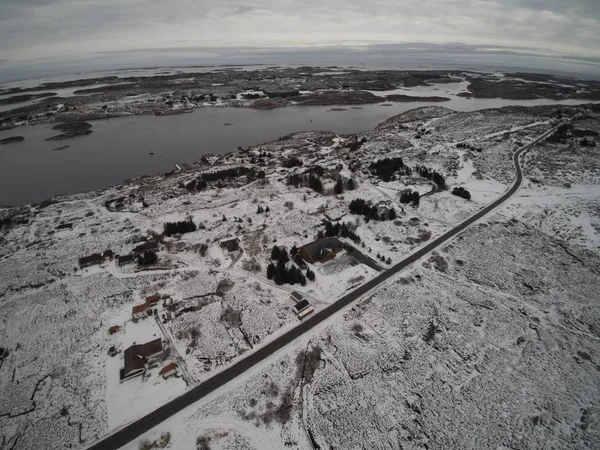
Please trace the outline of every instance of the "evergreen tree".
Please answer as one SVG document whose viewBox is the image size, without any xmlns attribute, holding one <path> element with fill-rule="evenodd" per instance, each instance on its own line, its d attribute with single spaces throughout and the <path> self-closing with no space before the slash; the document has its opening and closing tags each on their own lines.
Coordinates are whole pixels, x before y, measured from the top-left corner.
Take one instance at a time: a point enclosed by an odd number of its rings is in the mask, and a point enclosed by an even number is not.
<svg viewBox="0 0 600 450">
<path fill-rule="evenodd" d="M 267 278 L 271 281 L 274 277 L 276 273 L 276 268 L 274 264 L 272 263 L 270 263 L 267 267 Z"/>
<path fill-rule="evenodd" d="M 285 265 L 288 261 L 289 263 L 289 257 L 286 249 L 282 247 L 279 250 L 279 256 L 278 261 L 283 263 Z"/>
<path fill-rule="evenodd" d="M 298 248 L 294 245 L 293 245 L 290 251 L 290 253 L 293 257 L 294 256 L 297 254 L 298 250 Z"/>
<path fill-rule="evenodd" d="M 334 194 L 338 195 L 343 193 L 344 189 L 343 182 L 341 177 L 339 177 L 336 182 L 333 190 Z"/>
<path fill-rule="evenodd" d="M 274 282 L 275 280 L 276 284 L 280 285 L 285 283 L 287 278 L 287 272 L 285 264 L 280 259 L 277 264 L 276 269 L 276 273 L 274 277 Z"/>
<path fill-rule="evenodd" d="M 265 214 L 266 213 L 270 212 L 270 210 L 269 206 L 265 206 L 267 207 L 264 209 Z"/>
<path fill-rule="evenodd" d="M 389 210 L 388 215 L 388 219 L 390 220 L 394 220 L 396 217 L 396 213 L 394 209 L 393 208 Z"/>
<path fill-rule="evenodd" d="M 313 281 L 315 280 L 315 274 L 309 267 L 306 272 L 306 278 L 308 278 L 308 280 Z"/>
<path fill-rule="evenodd" d="M 273 246 L 271 254 L 271 259 L 275 260 L 279 260 L 280 256 L 280 250 L 278 246 Z"/>
<path fill-rule="evenodd" d="M 347 180 L 346 187 L 347 190 L 354 190 L 355 188 L 355 183 L 353 179 L 351 178 Z"/>
</svg>

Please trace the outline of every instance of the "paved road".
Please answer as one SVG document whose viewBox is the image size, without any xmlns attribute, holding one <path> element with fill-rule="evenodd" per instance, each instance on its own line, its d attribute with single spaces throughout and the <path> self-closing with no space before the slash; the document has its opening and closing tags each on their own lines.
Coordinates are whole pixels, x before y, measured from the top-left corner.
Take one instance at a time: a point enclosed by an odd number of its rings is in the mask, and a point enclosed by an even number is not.
<svg viewBox="0 0 600 450">
<path fill-rule="evenodd" d="M 206 381 L 188 391 L 181 396 L 165 404 L 154 411 L 130 424 L 91 446 L 88 450 L 116 450 L 212 392 L 235 378 L 296 339 L 373 289 L 444 243 L 498 207 L 511 197 L 520 188 L 523 177 L 519 157 L 533 145 L 549 136 L 558 126 L 541 135 L 535 140 L 517 150 L 512 156 L 516 171 L 516 178 L 510 189 L 498 199 L 478 212 L 468 219 L 397 264 L 338 300 L 333 304 L 313 315 L 285 334 L 277 338 L 243 359 Z"/>
</svg>

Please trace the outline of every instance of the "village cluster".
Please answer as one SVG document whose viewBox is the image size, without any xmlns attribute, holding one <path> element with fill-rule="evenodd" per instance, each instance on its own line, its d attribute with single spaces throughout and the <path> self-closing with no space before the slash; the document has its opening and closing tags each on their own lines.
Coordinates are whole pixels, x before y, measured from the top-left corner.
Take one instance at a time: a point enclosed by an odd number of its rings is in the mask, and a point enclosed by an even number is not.
<svg viewBox="0 0 600 450">
<path fill-rule="evenodd" d="M 512 152 L 555 127 L 562 116 L 574 116 L 579 109 L 554 107 L 516 108 L 459 113 L 436 106 L 404 112 L 355 137 L 326 132 L 299 133 L 224 155 L 209 155 L 165 174 L 141 177 L 105 190 L 55 198 L 41 204 L 1 210 L 0 262 L 3 268 L 0 281 L 0 387 L 8 401 L 0 403 L 1 444 L 15 450 L 33 448 L 41 442 L 58 443 L 55 430 L 60 427 L 61 441 L 52 448 L 85 447 L 113 430 L 152 411 L 228 367 L 394 265 L 496 199 L 515 180 Z M 344 413 L 382 406 L 381 424 L 398 411 L 386 403 L 386 392 L 393 392 L 407 417 L 415 415 L 420 400 L 414 392 L 397 392 L 412 386 L 411 381 L 444 368 L 428 366 L 433 351 L 446 352 L 445 334 L 460 317 L 472 317 L 475 336 L 490 309 L 487 290 L 497 288 L 477 276 L 489 255 L 481 241 L 461 253 L 452 242 L 385 285 L 385 295 L 375 293 L 328 323 L 322 333 L 275 364 L 251 379 L 246 393 L 225 394 L 191 420 L 179 421 L 186 427 L 208 422 L 211 415 L 238 434 L 267 433 L 279 449 L 287 442 L 298 442 L 308 427 L 319 445 L 335 442 L 338 448 L 352 448 L 364 433 L 381 443 L 388 431 L 353 417 L 354 429 L 345 428 Z M 579 167 L 582 156 L 594 162 L 595 148 L 578 142 L 584 136 L 594 142 L 600 131 L 596 114 L 584 109 L 580 119 L 523 158 L 528 177 L 521 191 L 499 214 L 510 224 L 520 222 L 540 233 L 597 252 L 597 166 Z M 481 341 L 473 337 L 448 358 L 448 366 L 455 367 Z M 492 240 L 497 232 L 510 243 L 508 226 L 481 224 L 480 235 Z M 476 306 L 472 309 L 439 304 L 457 290 Z M 531 274 L 525 261 L 520 275 L 533 292 L 545 283 Z M 171 432 L 173 448 L 193 448 L 194 443 L 177 444 L 178 436 L 200 436 L 200 431 Z M 376 386 L 362 406 L 356 387 Z M 428 395 L 444 397 L 448 392 L 437 385 Z M 465 283 L 477 283 L 477 293 L 463 293 Z M 500 337 L 490 333 L 490 353 Z M 394 389 L 384 386 L 394 376 Z M 477 374 L 478 363 L 468 373 Z"/>
</svg>

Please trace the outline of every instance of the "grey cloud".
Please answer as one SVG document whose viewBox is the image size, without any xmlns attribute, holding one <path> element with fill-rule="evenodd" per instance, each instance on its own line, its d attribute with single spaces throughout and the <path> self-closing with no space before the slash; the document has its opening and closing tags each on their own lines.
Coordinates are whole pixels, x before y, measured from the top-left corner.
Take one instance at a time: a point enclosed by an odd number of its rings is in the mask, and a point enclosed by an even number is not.
<svg viewBox="0 0 600 450">
<path fill-rule="evenodd" d="M 560 54 L 579 53 L 592 57 L 600 54 L 600 0 L 394 0 L 298 0 L 293 2 L 276 0 L 255 0 L 242 3 L 236 0 L 0 0 L 0 59 L 12 60 L 69 54 L 87 54 L 103 51 L 111 52 L 153 46 L 165 47 L 177 42 L 195 45 L 249 46 L 262 47 L 277 46 L 330 45 L 342 42 L 452 41 L 503 47 L 527 46 Z"/>
</svg>

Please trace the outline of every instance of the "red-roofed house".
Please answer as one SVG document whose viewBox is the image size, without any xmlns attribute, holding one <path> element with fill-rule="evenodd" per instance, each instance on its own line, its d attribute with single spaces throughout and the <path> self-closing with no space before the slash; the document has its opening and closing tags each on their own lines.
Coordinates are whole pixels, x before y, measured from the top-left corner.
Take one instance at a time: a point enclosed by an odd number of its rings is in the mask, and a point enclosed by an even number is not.
<svg viewBox="0 0 600 450">
<path fill-rule="evenodd" d="M 160 297 L 157 293 L 156 295 L 153 295 L 146 297 L 145 302 L 146 300 L 146 305 L 150 307 L 159 302 L 160 301 Z"/>
<path fill-rule="evenodd" d="M 140 304 L 142 305 L 137 305 L 132 308 L 132 317 L 133 321 L 136 321 L 141 318 L 147 317 L 148 313 L 147 315 L 148 305 L 146 304 Z"/>
<path fill-rule="evenodd" d="M 175 375 L 178 371 L 177 366 L 175 363 L 171 363 L 166 366 L 162 368 L 159 374 L 163 376 L 164 380 L 171 376 Z"/>
</svg>

